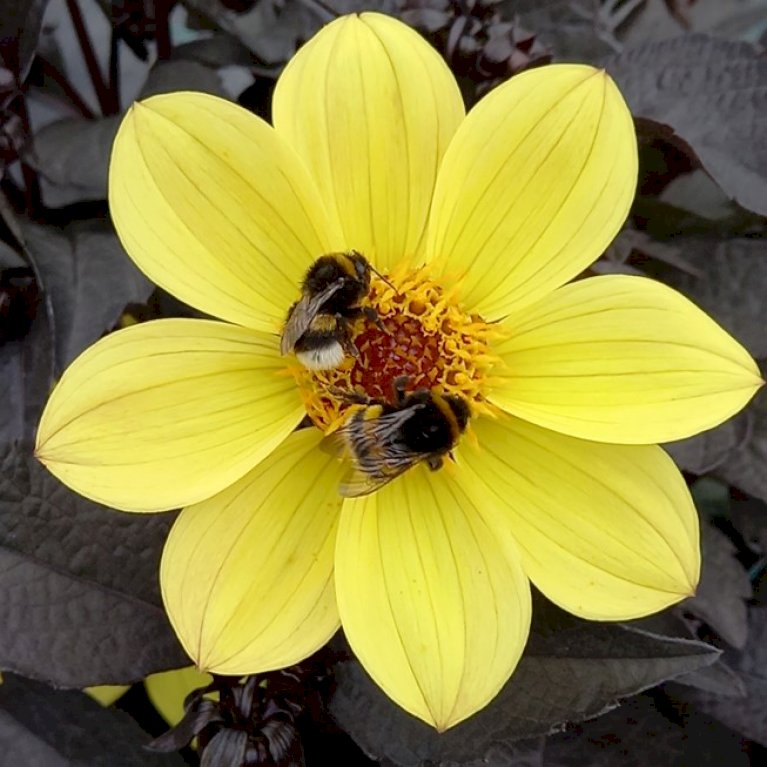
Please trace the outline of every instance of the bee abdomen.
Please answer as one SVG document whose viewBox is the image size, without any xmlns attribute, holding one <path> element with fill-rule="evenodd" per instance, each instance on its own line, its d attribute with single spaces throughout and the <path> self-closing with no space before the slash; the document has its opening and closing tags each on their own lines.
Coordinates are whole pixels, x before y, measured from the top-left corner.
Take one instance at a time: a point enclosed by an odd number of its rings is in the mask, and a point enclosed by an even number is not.
<svg viewBox="0 0 767 767">
<path fill-rule="evenodd" d="M 333 337 L 320 339 L 315 342 L 310 339 L 308 343 L 304 342 L 307 336 L 312 334 L 306 334 L 296 345 L 295 350 L 296 357 L 302 365 L 311 370 L 328 370 L 338 367 L 343 361 L 345 357 L 345 352 L 341 344 Z"/>
</svg>

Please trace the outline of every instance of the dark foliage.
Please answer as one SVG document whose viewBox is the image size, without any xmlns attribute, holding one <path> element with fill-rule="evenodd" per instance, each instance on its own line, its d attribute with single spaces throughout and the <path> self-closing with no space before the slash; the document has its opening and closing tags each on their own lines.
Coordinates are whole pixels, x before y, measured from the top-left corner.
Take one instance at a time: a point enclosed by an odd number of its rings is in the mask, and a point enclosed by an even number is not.
<svg viewBox="0 0 767 767">
<path fill-rule="evenodd" d="M 648 274 L 682 291 L 729 329 L 759 361 L 767 360 L 763 315 L 767 265 L 767 0 L 720 3 L 710 0 L 66 0 L 49 4 L 68 19 L 67 25 L 43 24 L 48 0 L 0 0 L 0 597 L 5 608 L 0 628 L 0 728 L 1 762 L 18 766 L 202 764 L 209 767 L 369 764 L 434 767 L 562 767 L 571 765 L 672 767 L 762 764 L 767 750 L 767 643 L 767 400 L 762 393 L 744 412 L 713 431 L 668 447 L 689 478 L 701 517 L 704 570 L 697 595 L 671 611 L 623 626 L 577 621 L 539 598 L 530 643 L 516 673 L 491 706 L 441 736 L 397 708 L 371 681 L 341 642 L 293 668 L 241 679 L 217 677 L 209 688 L 190 693 L 182 722 L 146 746 L 163 726 L 136 685 L 117 710 L 102 708 L 78 691 L 48 688 L 137 682 L 149 673 L 188 664 L 163 612 L 157 582 L 159 556 L 174 515 L 124 515 L 81 498 L 56 481 L 32 456 L 33 435 L 45 400 L 64 367 L 87 346 L 125 322 L 196 314 L 152 286 L 128 259 L 109 222 L 106 198 L 109 155 L 117 126 L 132 97 L 193 88 L 228 97 L 268 119 L 275 81 L 290 56 L 323 25 L 339 14 L 374 9 L 398 15 L 436 46 L 456 75 L 469 105 L 510 76 L 550 61 L 584 61 L 603 66 L 616 78 L 634 114 L 640 143 L 639 193 L 626 228 L 593 270 Z M 67 67 L 73 49 L 83 67 Z"/>
</svg>

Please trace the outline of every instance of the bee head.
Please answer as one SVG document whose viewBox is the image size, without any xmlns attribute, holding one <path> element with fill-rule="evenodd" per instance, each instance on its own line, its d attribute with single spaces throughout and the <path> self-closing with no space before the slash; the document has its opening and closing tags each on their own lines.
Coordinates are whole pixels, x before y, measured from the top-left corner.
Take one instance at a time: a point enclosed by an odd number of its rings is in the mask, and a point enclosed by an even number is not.
<svg viewBox="0 0 767 767">
<path fill-rule="evenodd" d="M 354 277 L 363 285 L 365 289 L 369 289 L 371 276 L 371 267 L 367 260 L 362 254 L 355 250 L 351 250 L 346 255 L 352 266 L 354 273 Z"/>
<path fill-rule="evenodd" d="M 460 433 L 464 431 L 467 425 L 471 415 L 469 407 L 466 401 L 461 397 L 450 395 L 445 395 L 444 399 L 447 403 L 454 416 Z"/>
</svg>

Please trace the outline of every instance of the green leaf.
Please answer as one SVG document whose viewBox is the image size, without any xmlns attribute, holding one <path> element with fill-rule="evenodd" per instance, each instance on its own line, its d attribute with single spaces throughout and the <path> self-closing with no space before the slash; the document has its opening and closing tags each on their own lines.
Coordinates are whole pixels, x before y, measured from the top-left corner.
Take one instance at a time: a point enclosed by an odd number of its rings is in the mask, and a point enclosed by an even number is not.
<svg viewBox="0 0 767 767">
<path fill-rule="evenodd" d="M 577 619 L 538 599 L 528 647 L 516 671 L 494 701 L 477 714 L 441 735 L 401 710 L 378 689 L 356 662 L 347 660 L 336 668 L 337 689 L 330 703 L 331 714 L 370 757 L 387 759 L 406 767 L 414 767 L 426 761 L 461 760 L 483 759 L 492 747 L 505 746 L 516 740 L 549 733 L 562 727 L 564 723 L 597 716 L 615 706 L 618 698 L 628 696 L 668 679 L 715 663 L 720 651 L 702 642 L 658 636 L 630 626 L 589 622 Z"/>
<path fill-rule="evenodd" d="M 746 208 L 763 215 L 767 214 L 767 111 L 763 107 L 767 94 L 767 62 L 750 44 L 716 39 L 704 34 L 693 34 L 672 39 L 649 42 L 627 49 L 621 54 L 607 58 L 604 65 L 617 82 L 635 117 L 657 124 L 659 134 L 667 133 L 670 128 L 695 154 L 704 168 L 730 197 Z"/>
<path fill-rule="evenodd" d="M 64 230 L 41 226 L 27 222 L 21 222 L 26 247 L 40 273 L 43 287 L 50 299 L 53 312 L 57 369 L 62 370 L 81 352 L 117 323 L 127 304 L 146 302 L 154 286 L 138 269 L 128 257 L 112 229 L 101 222 L 76 223 Z"/>
<path fill-rule="evenodd" d="M 175 754 L 154 754 L 144 749 L 149 737 L 129 715 L 117 710 L 103 708 L 82 692 L 54 690 L 40 683 L 12 675 L 6 674 L 0 688 L 0 746 L 3 764 L 14 767 L 183 767 L 185 761 Z"/>
<path fill-rule="evenodd" d="M 701 527 L 702 561 L 701 579 L 695 596 L 683 602 L 684 608 L 704 621 L 729 644 L 737 648 L 745 647 L 747 639 L 748 625 L 746 600 L 751 598 L 752 591 L 747 572 L 735 557 L 736 549 L 730 539 L 711 524 L 706 522 Z"/>
<path fill-rule="evenodd" d="M 64 687 L 82 687 L 99 684 L 132 683 L 153 672 L 190 664 L 173 634 L 162 607 L 157 580 L 160 552 L 175 514 L 137 515 L 116 512 L 84 499 L 62 485 L 24 449 L 17 445 L 0 453 L 0 602 L 3 606 L 3 619 L 0 623 L 0 667 Z"/>
</svg>

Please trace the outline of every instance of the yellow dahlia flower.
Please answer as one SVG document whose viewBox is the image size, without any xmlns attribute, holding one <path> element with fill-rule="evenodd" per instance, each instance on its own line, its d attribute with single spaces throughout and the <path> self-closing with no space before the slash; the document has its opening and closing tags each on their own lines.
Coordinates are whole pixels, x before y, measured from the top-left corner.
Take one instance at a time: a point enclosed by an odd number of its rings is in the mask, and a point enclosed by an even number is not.
<svg viewBox="0 0 767 767">
<path fill-rule="evenodd" d="M 127 252 L 154 282 L 221 321 L 166 319 L 130 327 L 95 343 L 68 369 L 52 395 L 40 424 L 37 455 L 57 477 L 85 496 L 121 509 L 150 512 L 184 506 L 165 547 L 160 576 L 166 609 L 183 645 L 200 669 L 229 675 L 263 671 L 295 663 L 322 646 L 340 625 L 369 675 L 403 708 L 441 730 L 483 707 L 509 678 L 525 646 L 530 620 L 530 580 L 552 601 L 586 619 L 620 620 L 652 613 L 693 593 L 699 574 L 698 521 L 683 479 L 657 442 L 679 439 L 716 425 L 744 406 L 763 381 L 748 353 L 688 300 L 660 283 L 632 276 L 601 276 L 566 284 L 600 255 L 623 224 L 634 194 L 637 170 L 636 136 L 628 109 L 609 75 L 586 66 L 555 65 L 521 74 L 487 95 L 467 116 L 454 78 L 434 50 L 403 24 L 380 14 L 342 17 L 321 30 L 290 62 L 275 88 L 274 128 L 234 104 L 197 92 L 157 96 L 134 106 L 123 121 L 111 159 L 109 195 L 114 222 Z M 343 500 L 337 492 L 345 467 L 317 448 L 324 430 L 339 419 L 341 404 L 327 388 L 357 386 L 378 397 L 404 372 L 414 383 L 468 398 L 475 416 L 454 460 L 435 473 L 420 465 L 371 496 Z M 330 373 L 311 374 L 278 353 L 281 326 L 307 267 L 324 252 L 359 250 L 396 285 L 396 292 L 375 278 L 370 298 L 387 332 L 361 322 L 354 340 L 361 354 Z M 317 428 L 295 429 L 308 413 Z"/>
</svg>

